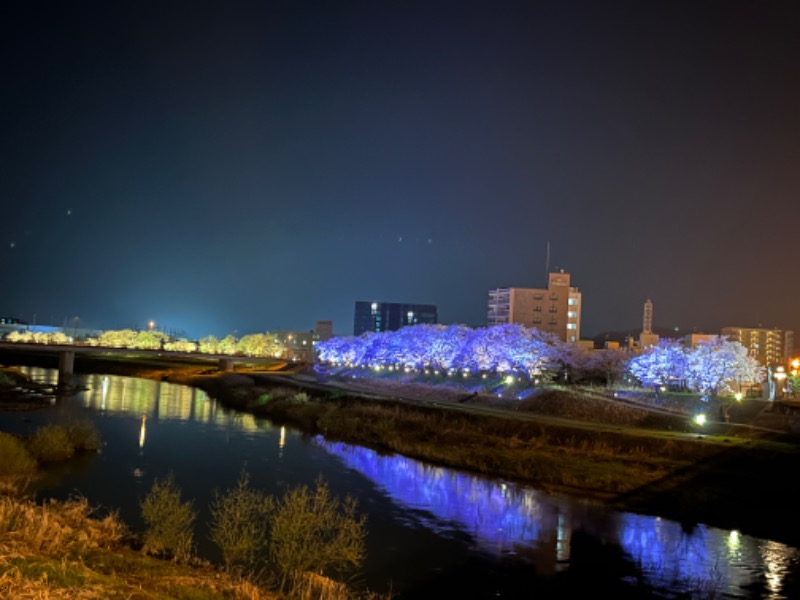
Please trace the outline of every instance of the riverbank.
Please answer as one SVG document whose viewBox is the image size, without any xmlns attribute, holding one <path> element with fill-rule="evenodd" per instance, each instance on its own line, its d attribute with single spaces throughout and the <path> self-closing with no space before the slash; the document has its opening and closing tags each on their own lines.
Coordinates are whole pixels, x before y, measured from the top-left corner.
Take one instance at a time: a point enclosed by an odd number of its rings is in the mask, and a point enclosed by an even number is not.
<svg viewBox="0 0 800 600">
<path fill-rule="evenodd" d="M 205 564 L 183 564 L 146 556 L 130 547 L 125 526 L 113 514 L 97 516 L 84 499 L 76 499 L 68 502 L 36 504 L 29 501 L 0 496 L 0 518 L 2 538 L 0 557 L 0 598 L 35 598 L 43 600 L 107 600 L 111 598 L 149 600 L 188 598 L 199 600 L 277 600 L 280 596 Z"/>
<path fill-rule="evenodd" d="M 298 373 L 290 374 L 243 369 L 225 373 L 199 365 L 116 360 L 76 363 L 76 370 L 142 377 L 199 387 L 226 405 L 332 439 L 397 453 L 450 467 L 529 484 L 542 490 L 600 499 L 621 510 L 662 516 L 693 526 L 701 523 L 800 546 L 800 535 L 787 525 L 795 520 L 795 503 L 787 492 L 788 479 L 800 455 L 794 439 L 775 420 L 765 419 L 774 428 L 716 424 L 707 429 L 694 429 L 685 415 L 658 414 L 593 397 L 562 392 L 534 401 L 508 405 L 429 386 L 382 387 L 376 382 L 329 381 L 324 384 Z"/>
</svg>

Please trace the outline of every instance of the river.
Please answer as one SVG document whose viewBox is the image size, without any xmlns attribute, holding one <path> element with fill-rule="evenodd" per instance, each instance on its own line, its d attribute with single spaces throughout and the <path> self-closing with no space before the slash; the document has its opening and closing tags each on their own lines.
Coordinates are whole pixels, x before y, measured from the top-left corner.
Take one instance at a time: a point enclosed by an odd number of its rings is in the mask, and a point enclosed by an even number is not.
<svg viewBox="0 0 800 600">
<path fill-rule="evenodd" d="M 196 388 L 149 380 L 109 375 L 75 375 L 73 382 L 87 390 L 56 400 L 51 407 L 33 412 L 0 413 L 0 430 L 25 434 L 43 424 L 77 418 L 93 419 L 106 443 L 101 452 L 77 458 L 53 470 L 37 490 L 37 498 L 83 496 L 98 510 L 117 510 L 123 521 L 136 531 L 142 528 L 139 505 L 154 481 L 172 473 L 186 500 L 191 500 L 199 513 L 195 538 L 198 555 L 219 562 L 219 552 L 208 539 L 209 506 L 214 491 L 233 488 L 244 468 L 252 486 L 274 496 L 295 485 L 312 485 L 321 476 L 336 497 L 353 496 L 367 519 L 367 559 L 355 583 L 378 592 L 391 591 L 398 600 L 437 598 L 559 598 L 581 596 L 611 596 L 617 598 L 800 598 L 800 549 L 703 525 L 686 532 L 678 523 L 652 516 L 612 511 L 599 502 L 546 494 L 533 488 L 438 467 L 395 455 L 382 455 L 368 449 L 336 443 L 227 409 Z M 56 383 L 57 370 L 23 367 L 34 380 Z"/>
</svg>

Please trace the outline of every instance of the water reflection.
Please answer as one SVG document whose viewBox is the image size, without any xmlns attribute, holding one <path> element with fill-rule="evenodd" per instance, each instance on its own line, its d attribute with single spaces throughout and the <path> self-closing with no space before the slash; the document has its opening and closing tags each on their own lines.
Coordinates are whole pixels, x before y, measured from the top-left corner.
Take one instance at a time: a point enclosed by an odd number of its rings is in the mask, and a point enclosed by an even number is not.
<svg viewBox="0 0 800 600">
<path fill-rule="evenodd" d="M 765 575 L 768 598 L 783 598 L 784 579 L 800 565 L 800 552 L 795 548 L 722 530 L 700 526 L 687 533 L 679 523 L 650 516 L 611 512 L 595 503 L 550 495 L 531 489 L 432 466 L 398 455 L 381 455 L 369 449 L 330 442 L 318 436 L 315 443 L 343 461 L 346 466 L 367 476 L 394 499 L 409 508 L 429 514 L 428 524 L 444 533 L 452 529 L 470 534 L 480 550 L 498 555 L 514 554 L 535 561 L 537 572 L 553 574 L 570 566 L 572 534 L 580 531 L 620 547 L 639 568 L 648 585 L 677 592 L 725 591 L 734 595 L 754 583 L 757 570 Z"/>
<path fill-rule="evenodd" d="M 142 448 L 144 447 L 146 431 L 146 415 L 142 415 L 140 430 L 139 441 L 139 447 Z"/>
<path fill-rule="evenodd" d="M 234 422 L 244 431 L 251 432 L 272 428 L 267 421 L 256 419 L 253 415 L 227 410 L 211 400 L 204 391 L 188 386 L 131 377 L 95 374 L 83 376 L 79 382 L 86 390 L 77 395 L 75 399 L 81 406 L 103 412 L 129 414 L 143 417 L 140 438 L 144 440 L 145 418 L 151 420 L 179 420 L 224 425 Z M 51 384 L 57 383 L 58 374 L 56 370 L 36 367 L 21 367 L 22 371 L 29 375 L 34 381 Z"/>
</svg>

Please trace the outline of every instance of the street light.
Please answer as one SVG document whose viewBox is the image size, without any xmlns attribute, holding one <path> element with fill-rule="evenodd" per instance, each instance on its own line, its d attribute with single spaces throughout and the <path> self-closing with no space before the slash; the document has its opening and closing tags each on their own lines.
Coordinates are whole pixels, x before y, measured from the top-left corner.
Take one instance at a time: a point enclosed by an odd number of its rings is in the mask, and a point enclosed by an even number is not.
<svg viewBox="0 0 800 600">
<path fill-rule="evenodd" d="M 152 320 L 150 320 L 148 326 L 150 331 L 152 331 L 153 330 L 155 326 L 155 322 Z"/>
<path fill-rule="evenodd" d="M 776 379 L 777 397 L 782 397 L 784 390 L 784 382 L 787 376 L 784 366 L 778 366 L 773 376 Z"/>
</svg>

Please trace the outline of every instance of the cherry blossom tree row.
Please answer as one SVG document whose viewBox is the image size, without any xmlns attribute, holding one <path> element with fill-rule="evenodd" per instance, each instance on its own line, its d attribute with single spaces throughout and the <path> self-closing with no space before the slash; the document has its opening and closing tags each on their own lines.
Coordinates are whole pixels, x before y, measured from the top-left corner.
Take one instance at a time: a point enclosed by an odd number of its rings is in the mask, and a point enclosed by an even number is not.
<svg viewBox="0 0 800 600">
<path fill-rule="evenodd" d="M 656 391 L 665 386 L 677 387 L 699 393 L 705 396 L 734 392 L 742 389 L 743 384 L 762 384 L 766 376 L 765 368 L 753 357 L 749 355 L 747 349 L 738 342 L 728 340 L 723 337 L 716 337 L 711 339 L 702 341 L 691 347 L 687 347 L 674 340 L 662 340 L 656 345 L 649 347 L 629 360 L 628 370 L 644 387 L 653 387 Z"/>
</svg>

